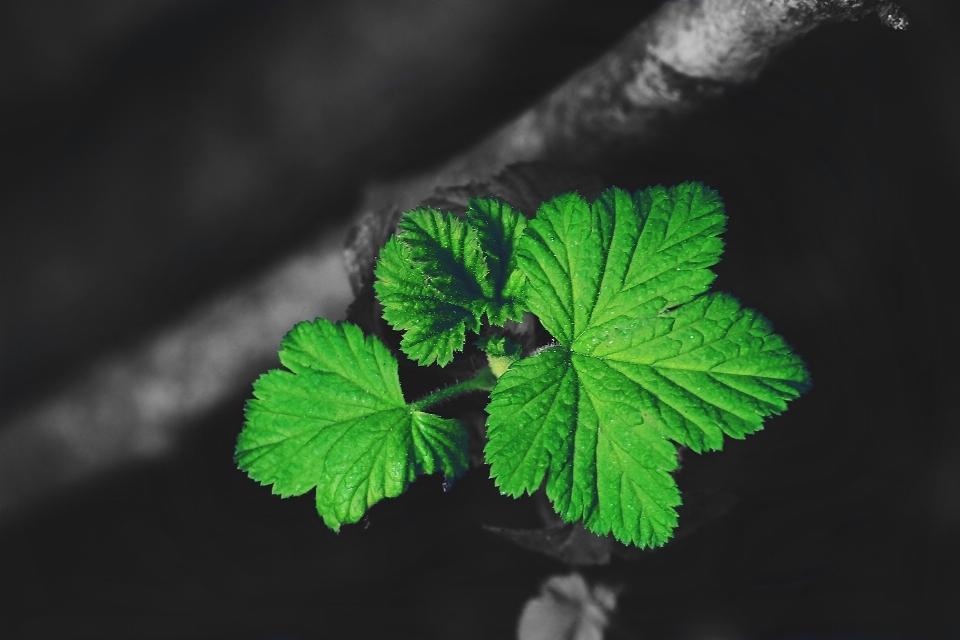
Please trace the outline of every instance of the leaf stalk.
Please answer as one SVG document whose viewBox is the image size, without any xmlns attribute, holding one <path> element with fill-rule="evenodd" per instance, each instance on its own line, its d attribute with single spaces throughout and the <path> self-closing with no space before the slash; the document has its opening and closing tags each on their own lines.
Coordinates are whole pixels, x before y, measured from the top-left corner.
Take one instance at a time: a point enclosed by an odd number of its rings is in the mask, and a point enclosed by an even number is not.
<svg viewBox="0 0 960 640">
<path fill-rule="evenodd" d="M 413 411 L 422 411 L 429 407 L 461 394 L 474 391 L 491 391 L 497 382 L 497 378 L 488 366 L 482 369 L 472 378 L 438 390 L 419 400 L 407 405 Z"/>
</svg>

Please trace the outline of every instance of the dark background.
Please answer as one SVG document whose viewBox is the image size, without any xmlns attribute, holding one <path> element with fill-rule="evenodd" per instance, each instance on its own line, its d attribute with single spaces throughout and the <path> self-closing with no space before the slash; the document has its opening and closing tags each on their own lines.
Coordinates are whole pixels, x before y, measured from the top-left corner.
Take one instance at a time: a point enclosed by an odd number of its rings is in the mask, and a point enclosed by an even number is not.
<svg viewBox="0 0 960 640">
<path fill-rule="evenodd" d="M 903 2 L 912 23 L 905 33 L 883 28 L 876 19 L 821 27 L 785 54 L 758 82 L 670 132 L 667 142 L 600 170 L 610 184 L 632 188 L 699 178 L 720 191 L 731 217 L 717 285 L 764 312 L 808 363 L 816 386 L 763 432 L 714 454 L 686 458 L 678 480 L 684 492 L 708 488 L 737 495 L 738 504 L 725 518 L 638 560 L 586 571 L 588 578 L 625 585 L 617 616 L 619 638 L 943 638 L 959 635 L 960 448 L 956 324 L 948 309 L 957 289 L 955 256 L 960 170 L 960 12 L 955 2 Z M 41 1 L 0 4 L 0 182 L 1 418 L 39 401 L 103 350 L 124 349 L 209 296 L 273 263 L 301 239 L 340 227 L 355 208 L 364 183 L 423 170 L 478 139 L 613 44 L 656 6 L 656 2 L 289 2 Z M 338 637 L 511 638 L 522 605 L 543 579 L 568 568 L 485 533 L 479 525 L 535 525 L 528 502 L 501 498 L 484 474 L 473 472 L 445 495 L 437 478 L 423 478 L 403 497 L 374 506 L 367 523 L 333 534 L 324 528 L 309 497 L 281 501 L 234 469 L 230 458 L 249 389 L 238 389 L 235 398 L 198 422 L 172 455 L 149 466 L 130 468 L 6 523 L 0 533 L 0 638 L 333 638 Z"/>
</svg>

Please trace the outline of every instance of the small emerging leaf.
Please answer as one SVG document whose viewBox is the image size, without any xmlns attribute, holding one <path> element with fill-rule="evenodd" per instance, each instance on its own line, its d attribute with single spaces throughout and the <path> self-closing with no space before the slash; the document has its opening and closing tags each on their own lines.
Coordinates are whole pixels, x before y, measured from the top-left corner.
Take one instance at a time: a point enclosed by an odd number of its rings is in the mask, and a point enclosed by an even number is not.
<svg viewBox="0 0 960 640">
<path fill-rule="evenodd" d="M 341 524 L 357 522 L 370 506 L 382 499 L 399 496 L 419 475 L 441 471 L 452 481 L 467 469 L 467 433 L 459 422 L 410 409 L 401 394 L 396 359 L 377 338 L 364 336 L 356 325 L 318 320 L 298 324 L 283 340 L 279 359 L 291 371 L 271 370 L 254 383 L 254 398 L 246 403 L 246 424 L 239 437 L 235 456 L 238 466 L 261 484 L 273 484 L 273 492 L 283 497 L 300 495 L 316 487 L 316 505 L 327 526 L 338 532 Z"/>
<path fill-rule="evenodd" d="M 384 309 L 384 317 L 395 329 L 405 331 L 400 348 L 419 364 L 426 365 L 436 361 L 441 367 L 453 360 L 453 353 L 463 349 L 466 331 L 478 332 L 485 299 L 492 291 L 487 282 L 487 268 L 475 230 L 451 215 L 431 209 L 418 209 L 404 216 L 400 224 L 401 234 L 391 238 L 381 252 L 376 269 L 375 291 Z"/>
<path fill-rule="evenodd" d="M 485 311 L 491 324 L 501 327 L 507 319 L 521 322 L 524 309 L 523 297 L 526 281 L 524 274 L 517 261 L 517 246 L 527 226 L 526 218 L 507 203 L 497 198 L 475 198 L 470 200 L 466 216 L 468 223 L 477 229 L 479 241 L 489 266 L 488 285 L 492 293 L 486 301 Z"/>
<path fill-rule="evenodd" d="M 508 204 L 494 198 L 471 199 L 466 222 L 433 209 L 414 209 L 401 219 L 399 235 L 391 239 L 381 251 L 376 271 L 375 291 L 384 309 L 384 318 L 396 329 L 404 332 L 400 349 L 423 366 L 436 361 L 441 367 L 452 361 L 454 352 L 462 350 L 467 331 L 479 332 L 481 318 L 485 313 L 492 324 L 501 325 L 508 319 L 520 321 L 524 310 L 522 301 L 525 279 L 517 263 L 515 247 L 526 226 L 526 219 Z"/>
<path fill-rule="evenodd" d="M 510 366 L 514 362 L 520 358 L 521 352 L 521 346 L 512 342 L 503 336 L 490 336 L 479 339 L 475 344 L 486 353 L 491 371 L 498 379 Z"/>
</svg>

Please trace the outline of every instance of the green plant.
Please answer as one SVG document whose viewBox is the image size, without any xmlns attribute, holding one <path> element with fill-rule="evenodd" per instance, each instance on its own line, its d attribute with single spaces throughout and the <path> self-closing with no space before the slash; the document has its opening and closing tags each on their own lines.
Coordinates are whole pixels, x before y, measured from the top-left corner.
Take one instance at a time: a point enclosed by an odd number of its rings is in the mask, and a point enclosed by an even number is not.
<svg viewBox="0 0 960 640">
<path fill-rule="evenodd" d="M 680 494 L 671 473 L 678 468 L 676 444 L 699 452 L 721 449 L 724 435 L 739 439 L 762 428 L 764 418 L 781 412 L 811 384 L 803 363 L 763 317 L 725 293 L 706 293 L 716 276 L 709 268 L 719 261 L 726 218 L 718 193 L 698 183 L 685 183 L 668 189 L 658 186 L 632 193 L 612 187 L 591 204 L 576 193 L 562 194 L 543 204 L 531 221 L 500 199 L 472 199 L 464 219 L 422 207 L 407 213 L 379 256 L 374 287 L 387 321 L 403 334 L 401 350 L 421 365 L 447 365 L 464 346 L 468 332 L 480 333 L 484 316 L 490 328 L 477 343 L 489 359 L 474 377 L 408 403 L 401 392 L 396 357 L 375 337 L 365 337 L 357 326 L 320 319 L 299 324 L 283 339 L 279 360 L 289 371 L 273 370 L 257 379 L 236 450 L 237 466 L 284 498 L 315 488 L 317 510 L 331 529 L 357 521 L 381 498 L 399 496 L 417 476 L 441 471 L 451 481 L 466 471 L 468 435 L 461 423 L 424 410 L 459 393 L 488 391 L 486 460 L 501 492 L 516 497 L 542 487 L 564 521 L 581 520 L 590 531 L 643 547 L 663 545 L 676 526 Z M 525 357 L 498 327 L 522 319 L 530 311 L 554 339 Z"/>
</svg>

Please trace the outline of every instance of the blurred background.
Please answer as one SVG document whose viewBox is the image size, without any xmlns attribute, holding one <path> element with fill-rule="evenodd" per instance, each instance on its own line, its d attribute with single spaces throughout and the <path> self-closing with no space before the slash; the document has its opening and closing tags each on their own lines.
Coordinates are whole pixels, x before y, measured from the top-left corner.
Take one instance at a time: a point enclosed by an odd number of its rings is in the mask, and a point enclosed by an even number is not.
<svg viewBox="0 0 960 640">
<path fill-rule="evenodd" d="M 300 313 L 340 318 L 351 297 L 337 256 L 365 185 L 421 172 L 476 142 L 613 45 L 660 3 L 562 0 L 402 0 L 395 2 L 6 0 L 0 14 L 0 433 L 110 356 L 139 348 L 225 292 L 238 290 L 300 251 L 325 251 Z M 739 498 L 732 513 L 673 546 L 587 573 L 589 578 L 626 584 L 618 610 L 618 632 L 629 638 L 945 638 L 960 630 L 957 536 L 960 532 L 960 461 L 956 321 L 951 313 L 960 173 L 960 4 L 933 0 L 903 0 L 911 27 L 898 33 L 873 20 L 822 26 L 785 54 L 755 83 L 693 118 L 660 145 L 595 171 L 624 188 L 697 178 L 718 189 L 727 202 L 730 231 L 717 285 L 763 311 L 809 363 L 816 387 L 761 434 L 684 463 L 680 489 L 721 488 Z M 511 638 L 522 604 L 562 564 L 521 550 L 481 530 L 480 524 L 534 526 L 527 503 L 499 497 L 490 480 L 475 472 L 445 495 L 437 478 L 422 478 L 404 497 L 375 506 L 368 521 L 336 536 L 322 526 L 309 497 L 281 501 L 234 469 L 231 457 L 250 383 L 270 360 L 229 376 L 215 403 L 179 427 L 174 438 L 96 477 L 31 498 L 0 520 L 0 638 L 324 638 L 328 637 Z M 57 472 L 22 456 L 4 472 L 0 493 Z M 262 337 L 263 353 L 275 353 L 283 330 Z"/>
</svg>

